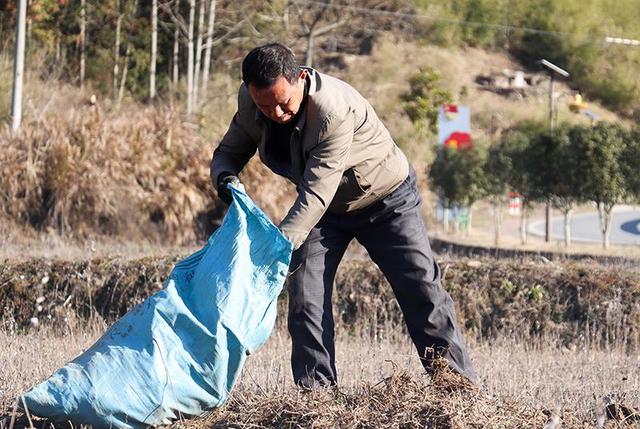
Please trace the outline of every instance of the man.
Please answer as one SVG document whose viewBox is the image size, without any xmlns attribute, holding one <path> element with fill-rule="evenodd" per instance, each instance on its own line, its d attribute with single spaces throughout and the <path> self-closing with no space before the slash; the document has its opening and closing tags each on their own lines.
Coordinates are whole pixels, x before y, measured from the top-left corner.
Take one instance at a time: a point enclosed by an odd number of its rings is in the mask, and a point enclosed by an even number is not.
<svg viewBox="0 0 640 429">
<path fill-rule="evenodd" d="M 239 90 L 238 109 L 225 136 L 213 154 L 211 175 L 220 197 L 229 204 L 231 199 L 228 183 L 238 181 L 237 175 L 257 150 L 261 159 L 272 171 L 291 180 L 297 186 L 297 199 L 279 227 L 294 246 L 289 277 L 289 329 L 292 340 L 292 369 L 295 382 L 300 386 L 332 385 L 337 382 L 331 297 L 337 267 L 350 241 L 355 238 L 363 245 L 389 281 L 401 307 L 411 337 L 427 371 L 432 371 L 434 355 L 444 355 L 452 369 L 475 381 L 476 376 L 456 320 L 453 302 L 440 283 L 440 270 L 434 259 L 420 211 L 421 202 L 414 172 L 371 106 L 357 91 L 345 82 L 297 64 L 293 53 L 284 45 L 273 43 L 253 49 L 244 59 L 242 65 L 243 83 Z"/>
</svg>

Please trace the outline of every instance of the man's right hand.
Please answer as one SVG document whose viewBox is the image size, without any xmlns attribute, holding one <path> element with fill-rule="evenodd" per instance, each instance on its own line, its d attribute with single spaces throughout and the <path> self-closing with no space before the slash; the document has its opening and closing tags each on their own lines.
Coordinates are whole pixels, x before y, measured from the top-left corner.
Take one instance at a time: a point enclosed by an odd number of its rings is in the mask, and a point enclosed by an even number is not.
<svg viewBox="0 0 640 429">
<path fill-rule="evenodd" d="M 217 183 L 217 189 L 218 195 L 221 200 L 228 205 L 230 205 L 232 201 L 232 194 L 230 189 L 227 185 L 231 184 L 235 186 L 239 186 L 240 182 L 239 178 L 233 174 L 224 172 L 219 175 Z"/>
</svg>

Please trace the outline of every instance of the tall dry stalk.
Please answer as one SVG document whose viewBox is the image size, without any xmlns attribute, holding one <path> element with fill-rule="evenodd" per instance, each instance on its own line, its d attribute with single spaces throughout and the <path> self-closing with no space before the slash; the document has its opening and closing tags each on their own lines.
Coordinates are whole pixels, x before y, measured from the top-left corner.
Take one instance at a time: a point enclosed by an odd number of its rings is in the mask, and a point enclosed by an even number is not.
<svg viewBox="0 0 640 429">
<path fill-rule="evenodd" d="M 60 112 L 41 121 L 30 118 L 14 136 L 8 128 L 0 130 L 0 150 L 4 154 L 0 167 L 0 220 L 44 232 L 51 231 L 70 237 L 85 237 L 106 234 L 135 240 L 141 238 L 162 240 L 167 243 L 180 243 L 192 241 L 211 231 L 215 218 L 219 220 L 224 211 L 213 190 L 209 176 L 209 164 L 214 144 L 204 140 L 199 133 L 182 122 L 178 111 L 165 107 L 129 107 L 118 112 L 104 113 L 99 106 L 88 105 Z M 257 161 L 252 161 L 241 176 L 251 195 L 276 220 L 281 219 L 294 192 Z"/>
</svg>

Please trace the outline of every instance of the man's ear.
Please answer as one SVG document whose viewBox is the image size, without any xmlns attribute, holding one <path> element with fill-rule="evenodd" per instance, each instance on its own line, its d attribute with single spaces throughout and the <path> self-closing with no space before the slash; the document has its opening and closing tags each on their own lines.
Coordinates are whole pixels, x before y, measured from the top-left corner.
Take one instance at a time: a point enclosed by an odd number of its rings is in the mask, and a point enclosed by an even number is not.
<svg viewBox="0 0 640 429">
<path fill-rule="evenodd" d="M 302 79 L 306 79 L 308 73 L 306 69 L 302 68 L 300 69 L 299 78 Z"/>
</svg>

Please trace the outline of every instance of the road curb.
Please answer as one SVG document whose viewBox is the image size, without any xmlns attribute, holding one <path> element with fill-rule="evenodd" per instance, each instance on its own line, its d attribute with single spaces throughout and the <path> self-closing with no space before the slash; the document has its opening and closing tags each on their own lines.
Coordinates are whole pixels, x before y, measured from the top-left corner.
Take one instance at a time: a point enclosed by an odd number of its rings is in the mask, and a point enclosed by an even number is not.
<svg viewBox="0 0 640 429">
<path fill-rule="evenodd" d="M 575 253 L 577 254 L 548 251 L 542 251 L 524 250 L 509 248 L 500 248 L 488 246 L 481 246 L 458 243 L 440 238 L 431 238 L 430 240 L 433 251 L 440 256 L 477 257 L 489 257 L 497 259 L 506 258 L 525 259 L 539 257 L 543 257 L 549 260 L 573 260 L 577 261 L 586 260 L 596 261 L 605 264 L 632 264 L 636 265 L 640 262 L 640 258 L 635 258 L 619 256 L 612 256 L 598 255 Z"/>
</svg>

